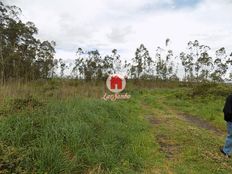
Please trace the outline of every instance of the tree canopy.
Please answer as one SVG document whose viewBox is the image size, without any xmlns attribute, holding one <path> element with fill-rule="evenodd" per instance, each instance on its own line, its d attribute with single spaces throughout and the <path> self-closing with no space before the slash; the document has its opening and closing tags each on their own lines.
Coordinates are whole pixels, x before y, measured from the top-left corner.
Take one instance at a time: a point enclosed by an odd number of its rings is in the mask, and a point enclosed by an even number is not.
<svg viewBox="0 0 232 174">
<path fill-rule="evenodd" d="M 21 9 L 15 6 L 7 6 L 0 2 L 0 74 L 1 82 L 3 83 L 8 80 L 20 79 L 25 80 L 34 80 L 40 78 L 47 78 L 51 76 L 51 70 L 54 65 L 55 43 L 47 41 L 41 41 L 34 36 L 39 32 L 35 25 L 31 22 L 24 22 L 20 19 Z"/>
</svg>

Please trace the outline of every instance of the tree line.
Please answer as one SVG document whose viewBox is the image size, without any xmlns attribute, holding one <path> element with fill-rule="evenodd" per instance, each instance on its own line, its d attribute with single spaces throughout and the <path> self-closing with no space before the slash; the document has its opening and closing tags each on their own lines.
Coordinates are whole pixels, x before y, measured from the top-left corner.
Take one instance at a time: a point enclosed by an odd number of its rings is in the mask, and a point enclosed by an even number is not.
<svg viewBox="0 0 232 174">
<path fill-rule="evenodd" d="M 35 80 L 41 78 L 47 78 L 53 75 L 53 71 L 52 70 L 54 66 L 55 42 L 43 41 L 39 40 L 34 36 L 39 32 L 35 25 L 31 22 L 27 22 L 25 23 L 20 20 L 21 9 L 15 6 L 7 6 L 0 2 L 0 75 L 1 83 L 5 83 L 5 81 L 17 79 L 30 80 Z"/>
<path fill-rule="evenodd" d="M 232 54 L 228 55 L 224 47 L 218 49 L 212 57 L 210 56 L 209 51 L 211 50 L 209 46 L 205 45 L 200 45 L 197 40 L 188 42 L 186 52 L 182 52 L 178 55 L 174 56 L 173 50 L 169 49 L 167 45 L 170 39 L 166 39 L 166 48 L 157 47 L 154 56 L 150 56 L 148 49 L 142 44 L 136 49 L 134 57 L 130 61 L 122 60 L 116 49 L 113 49 L 111 55 L 101 56 L 97 50 L 93 51 L 84 51 L 80 47 L 77 52 L 77 57 L 74 64 L 71 77 L 79 79 L 87 79 L 85 80 L 100 79 L 106 77 L 110 74 L 115 73 L 119 73 L 126 74 L 131 79 L 149 79 L 172 80 L 176 81 L 181 80 L 194 82 L 209 81 L 220 82 L 232 80 Z M 183 73 L 178 73 L 181 69 Z"/>
<path fill-rule="evenodd" d="M 158 47 L 155 51 L 155 55 L 151 56 L 147 48 L 142 44 L 136 49 L 134 57 L 129 60 L 122 59 L 117 50 L 113 49 L 109 55 L 102 56 L 98 50 L 84 50 L 80 47 L 76 53 L 76 58 L 73 63 L 68 65 L 63 59 L 55 59 L 55 41 L 42 41 L 36 38 L 38 30 L 32 22 L 24 22 L 20 19 L 21 9 L 15 6 L 7 6 L 0 2 L 0 75 L 1 83 L 11 80 L 24 80 L 28 81 L 32 80 L 54 78 L 70 78 L 90 80 L 96 80 L 105 79 L 109 74 L 116 73 L 121 73 L 128 76 L 131 79 L 149 79 L 172 80 L 177 80 L 194 81 L 198 82 L 203 81 L 212 81 L 219 82 L 232 80 L 232 53 L 228 54 L 223 46 L 215 52 L 212 57 L 212 51 L 210 47 L 206 45 L 201 45 L 198 40 L 188 42 L 186 46 L 186 50 L 175 56 L 174 51 L 169 47 L 170 39 L 166 39 L 165 48 Z M 68 76 L 65 72 L 68 68 L 71 72 Z"/>
</svg>

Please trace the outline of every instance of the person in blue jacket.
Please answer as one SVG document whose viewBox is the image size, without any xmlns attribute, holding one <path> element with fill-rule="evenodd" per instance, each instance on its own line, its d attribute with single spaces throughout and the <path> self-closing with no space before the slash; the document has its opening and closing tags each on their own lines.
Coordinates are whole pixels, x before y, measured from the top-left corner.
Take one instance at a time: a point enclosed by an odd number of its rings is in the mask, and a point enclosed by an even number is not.
<svg viewBox="0 0 232 174">
<path fill-rule="evenodd" d="M 230 157 L 230 156 L 232 152 L 232 94 L 228 96 L 225 103 L 223 110 L 224 114 L 224 119 L 227 123 L 227 136 L 226 138 L 224 147 L 222 147 L 220 148 L 221 154 L 222 152 L 225 156 Z"/>
</svg>

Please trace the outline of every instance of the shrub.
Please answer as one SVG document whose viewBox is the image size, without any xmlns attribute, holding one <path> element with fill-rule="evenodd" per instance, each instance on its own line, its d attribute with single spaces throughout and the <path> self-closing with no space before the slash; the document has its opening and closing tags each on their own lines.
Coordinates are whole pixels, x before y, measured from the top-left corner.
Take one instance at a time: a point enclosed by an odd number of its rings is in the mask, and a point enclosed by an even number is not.
<svg viewBox="0 0 232 174">
<path fill-rule="evenodd" d="M 230 85 L 221 84 L 211 83 L 203 83 L 198 85 L 197 85 L 192 88 L 192 90 L 189 95 L 192 97 L 200 96 L 204 97 L 212 95 L 211 96 L 221 97 L 225 97 L 231 93 L 232 93 L 232 86 Z"/>
</svg>

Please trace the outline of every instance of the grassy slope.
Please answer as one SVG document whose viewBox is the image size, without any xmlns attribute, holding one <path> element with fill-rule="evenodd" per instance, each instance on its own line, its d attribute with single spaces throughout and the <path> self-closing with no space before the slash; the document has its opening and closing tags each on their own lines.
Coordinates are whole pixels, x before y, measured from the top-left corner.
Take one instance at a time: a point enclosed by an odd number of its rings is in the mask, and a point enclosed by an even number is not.
<svg viewBox="0 0 232 174">
<path fill-rule="evenodd" d="M 1 89 L 2 97 L 0 101 L 2 103 L 0 120 L 0 171 L 5 172 L 21 171 L 39 173 L 45 172 L 52 173 L 230 173 L 232 164 L 231 160 L 224 159 L 218 152 L 218 148 L 224 141 L 224 135 L 217 135 L 211 131 L 203 129 L 183 120 L 179 115 L 180 111 L 206 119 L 224 131 L 224 125 L 221 110 L 224 103 L 224 97 L 212 97 L 204 98 L 200 97 L 190 98 L 185 96 L 190 88 L 163 88 L 150 89 L 155 85 L 136 87 L 130 83 L 126 91 L 132 95 L 132 99 L 128 101 L 110 102 L 104 102 L 99 99 L 104 92 L 104 87 L 98 84 L 92 85 L 70 82 L 66 84 L 54 82 L 50 83 L 32 84 L 24 86 L 19 86 L 13 89 L 9 86 Z M 35 100 L 33 106 L 33 101 L 17 100 L 23 98 L 27 98 L 31 94 Z M 42 105 L 37 104 L 37 99 Z M 201 107 L 203 103 L 206 107 Z"/>
</svg>

